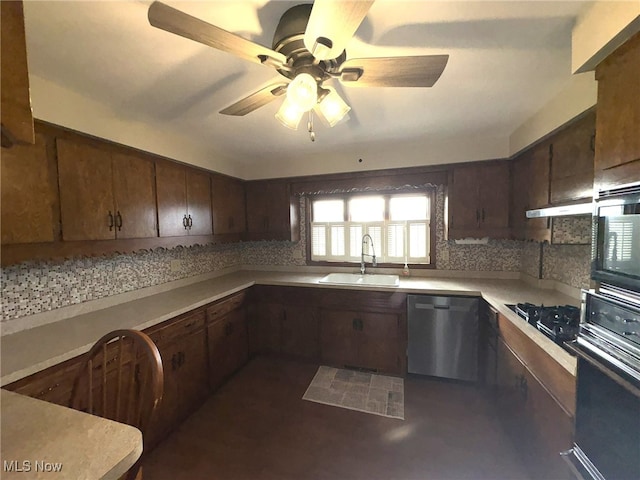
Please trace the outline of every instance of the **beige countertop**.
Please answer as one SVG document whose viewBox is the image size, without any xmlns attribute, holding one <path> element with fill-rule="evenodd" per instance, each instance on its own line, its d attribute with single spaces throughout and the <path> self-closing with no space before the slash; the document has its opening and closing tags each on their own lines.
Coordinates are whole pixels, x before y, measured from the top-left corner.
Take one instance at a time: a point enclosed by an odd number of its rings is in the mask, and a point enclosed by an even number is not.
<svg viewBox="0 0 640 480">
<path fill-rule="evenodd" d="M 142 435 L 136 428 L 109 420 L 4 390 L 0 390 L 2 424 L 1 437 L 2 479 L 43 479 L 54 478 L 58 480 L 85 479 L 117 480 L 135 463 L 142 453 Z"/>
<path fill-rule="evenodd" d="M 556 291 L 537 288 L 519 280 L 512 280 L 411 277 L 401 279 L 399 287 L 361 287 L 318 283 L 325 273 L 303 273 L 256 271 L 239 271 L 135 300 L 3 336 L 1 340 L 1 356 L 0 382 L 2 386 L 88 351 L 95 341 L 109 331 L 126 328 L 141 330 L 249 287 L 255 284 L 323 288 L 362 289 L 384 291 L 392 290 L 416 294 L 465 295 L 481 296 L 553 357 L 561 365 L 574 375 L 577 361 L 565 351 L 506 307 L 506 303 L 528 302 L 547 305 L 566 304 L 578 305 L 579 300 Z"/>
</svg>

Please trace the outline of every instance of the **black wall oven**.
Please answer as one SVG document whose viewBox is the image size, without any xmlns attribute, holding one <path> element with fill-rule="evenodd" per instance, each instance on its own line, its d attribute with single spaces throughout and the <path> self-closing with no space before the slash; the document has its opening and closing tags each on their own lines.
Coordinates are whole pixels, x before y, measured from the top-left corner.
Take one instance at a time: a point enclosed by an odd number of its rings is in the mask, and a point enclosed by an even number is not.
<svg viewBox="0 0 640 480">
<path fill-rule="evenodd" d="M 592 267 L 592 278 L 600 282 L 624 289 L 630 290 L 640 295 L 640 182 L 613 190 L 600 192 L 595 204 Z"/>
<path fill-rule="evenodd" d="M 578 478 L 602 480 L 636 480 L 640 478 L 640 304 L 622 297 L 594 292 L 583 292 L 583 319 L 578 337 L 570 346 L 578 357 L 575 429 L 573 448 L 563 454 Z"/>
</svg>

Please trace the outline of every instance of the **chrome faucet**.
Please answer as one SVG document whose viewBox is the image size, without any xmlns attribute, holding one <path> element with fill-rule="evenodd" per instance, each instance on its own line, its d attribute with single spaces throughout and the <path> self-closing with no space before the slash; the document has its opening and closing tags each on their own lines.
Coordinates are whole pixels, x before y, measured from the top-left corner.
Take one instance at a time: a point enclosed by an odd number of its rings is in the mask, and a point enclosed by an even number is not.
<svg viewBox="0 0 640 480">
<path fill-rule="evenodd" d="M 375 250 L 372 237 L 368 234 L 364 234 L 362 238 L 361 262 L 360 272 L 364 275 L 365 273 L 365 256 L 371 257 L 372 261 L 372 266 L 375 267 L 377 266 L 377 262 L 375 252 Z M 366 254 L 364 252 L 365 246 L 368 237 L 371 247 L 372 251 L 372 255 Z"/>
</svg>

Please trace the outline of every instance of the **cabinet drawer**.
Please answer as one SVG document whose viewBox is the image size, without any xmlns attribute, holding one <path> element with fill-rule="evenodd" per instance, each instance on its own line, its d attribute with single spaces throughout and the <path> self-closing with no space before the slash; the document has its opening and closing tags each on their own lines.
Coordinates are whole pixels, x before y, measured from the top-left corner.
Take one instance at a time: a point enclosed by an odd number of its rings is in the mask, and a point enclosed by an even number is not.
<svg viewBox="0 0 640 480">
<path fill-rule="evenodd" d="M 240 292 L 229 297 L 210 306 L 206 310 L 207 320 L 209 323 L 213 323 L 223 317 L 228 313 L 240 307 L 244 302 L 245 296 L 245 292 Z"/>
<path fill-rule="evenodd" d="M 194 311 L 164 323 L 157 327 L 153 327 L 145 331 L 156 345 L 160 346 L 177 339 L 190 334 L 204 328 L 205 324 L 205 312 L 203 308 L 202 310 Z"/>
</svg>

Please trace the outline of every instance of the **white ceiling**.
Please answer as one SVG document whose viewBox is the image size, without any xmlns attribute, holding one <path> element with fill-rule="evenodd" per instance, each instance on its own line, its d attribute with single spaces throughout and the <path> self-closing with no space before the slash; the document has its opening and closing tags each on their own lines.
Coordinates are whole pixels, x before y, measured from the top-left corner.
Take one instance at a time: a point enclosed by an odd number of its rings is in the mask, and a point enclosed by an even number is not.
<svg viewBox="0 0 640 480">
<path fill-rule="evenodd" d="M 571 77 L 571 30 L 577 16 L 589 2 L 575 1 L 442 2 L 377 0 L 346 50 L 349 58 L 433 54 L 450 54 L 449 63 L 433 88 L 337 88 L 353 109 L 349 120 L 330 129 L 316 121 L 317 141 L 310 143 L 303 121 L 298 132 L 285 128 L 274 118 L 280 99 L 244 117 L 221 116 L 218 111 L 280 77 L 273 69 L 246 61 L 150 26 L 147 19 L 148 1 L 49 2 L 28 0 L 24 6 L 30 74 L 106 106 L 117 118 L 140 122 L 183 136 L 212 155 L 235 159 L 248 168 L 274 161 L 302 162 L 311 153 L 324 155 L 358 146 L 415 144 L 421 138 L 506 138 L 563 88 Z M 281 14 L 298 1 L 219 1 L 205 2 L 166 1 L 169 5 L 271 48 L 272 36 Z"/>
</svg>

